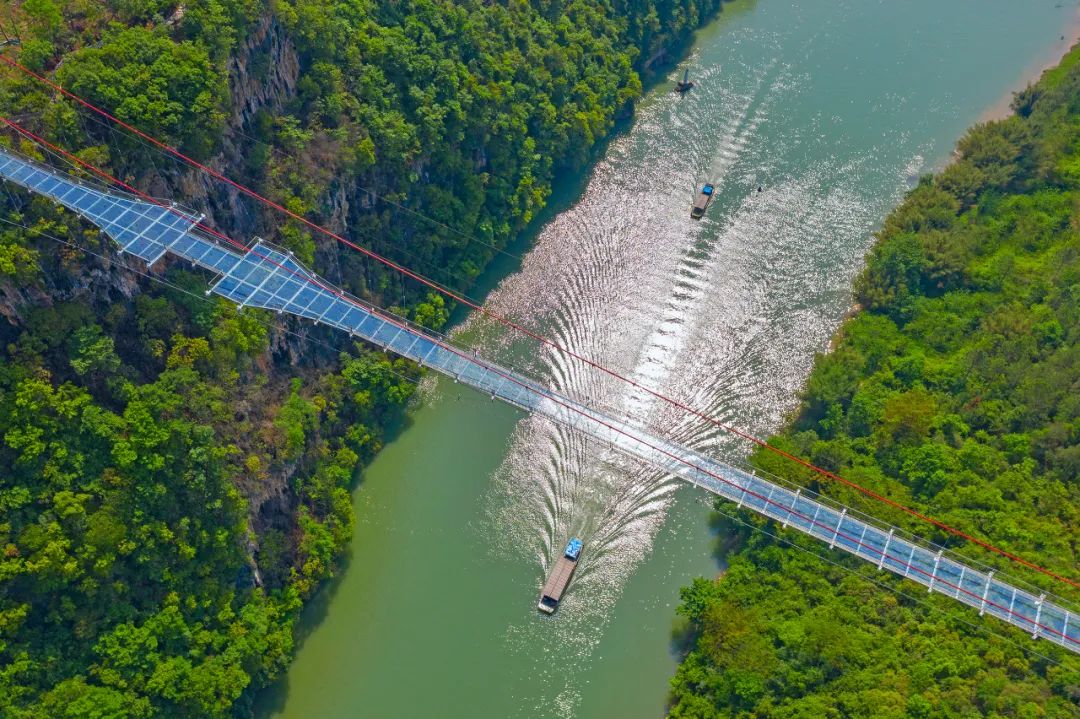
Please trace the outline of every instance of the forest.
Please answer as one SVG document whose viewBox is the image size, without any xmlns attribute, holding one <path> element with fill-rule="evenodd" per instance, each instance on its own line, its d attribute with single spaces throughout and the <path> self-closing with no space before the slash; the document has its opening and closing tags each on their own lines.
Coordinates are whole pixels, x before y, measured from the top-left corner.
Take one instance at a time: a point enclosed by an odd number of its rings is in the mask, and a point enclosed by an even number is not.
<svg viewBox="0 0 1080 719">
<path fill-rule="evenodd" d="M 885 221 L 854 290 L 861 311 L 842 325 L 829 352 L 819 356 L 791 423 L 769 443 L 1074 580 L 1079 579 L 1080 449 L 1080 48 L 1074 48 L 1058 66 L 1015 97 L 1011 118 L 973 126 L 958 144 L 955 160 L 936 175 L 924 177 Z M 717 504 L 717 521 L 740 538 L 723 575 L 715 580 L 701 578 L 683 589 L 680 611 L 692 640 L 672 682 L 670 716 L 784 718 L 1077 717 L 1080 704 L 1080 662 L 1075 655 L 887 574 L 788 531 Z M 1072 588 L 1000 558 L 761 450 L 754 463 L 1076 602 Z"/>
<path fill-rule="evenodd" d="M 50 203 L 4 185 L 0 200 L 0 406 L 0 607 L 0 716 L 7 718 L 249 717 L 255 692 L 278 677 L 291 658 L 299 609 L 338 569 L 355 520 L 350 498 L 365 465 L 406 418 L 420 368 L 319 330 L 205 297 L 206 278 L 175 265 L 148 269 L 118 256 L 109 239 Z M 581 167 L 631 107 L 650 71 L 719 8 L 720 0 L 423 0 L 407 3 L 382 0 L 18 0 L 0 6 L 0 52 L 289 208 L 455 288 L 468 288 L 499 249 L 521 232 L 545 205 L 558 172 Z M 257 234 L 289 248 L 333 281 L 433 328 L 445 323 L 449 309 L 439 298 L 216 185 L 24 75 L 0 65 L 0 113 L 155 196 L 181 198 L 208 214 L 208 222 L 245 243 Z M 8 132 L 0 142 L 49 162 L 58 160 Z"/>
</svg>

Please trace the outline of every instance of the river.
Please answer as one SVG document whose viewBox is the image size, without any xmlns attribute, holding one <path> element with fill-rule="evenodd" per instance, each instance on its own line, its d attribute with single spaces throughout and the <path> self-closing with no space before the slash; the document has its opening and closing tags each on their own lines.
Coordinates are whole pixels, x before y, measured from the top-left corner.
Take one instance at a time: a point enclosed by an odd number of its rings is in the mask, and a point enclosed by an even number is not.
<svg viewBox="0 0 1080 719">
<path fill-rule="evenodd" d="M 545 223 L 522 263 L 489 294 L 487 305 L 630 377 L 761 436 L 780 426 L 812 364 L 849 306 L 851 282 L 881 220 L 922 173 L 944 164 L 961 132 L 1062 52 L 1076 29 L 1076 0 L 906 0 L 737 0 L 701 31 L 685 63 L 698 87 L 681 98 L 663 81 L 642 100 L 633 125 L 616 136 L 586 177 L 566 178 L 567 188 L 584 188 Z M 343 576 L 311 603 L 295 662 L 281 682 L 261 698 L 259 716 L 328 719 L 363 717 L 558 717 L 651 719 L 663 714 L 668 680 L 674 669 L 678 588 L 695 576 L 720 572 L 723 538 L 712 533 L 701 494 L 446 380 L 431 380 L 410 426 L 375 459 L 355 492 L 356 534 Z M 594 403 L 721 456 L 742 457 L 748 449 L 557 353 L 511 340 L 500 329 L 474 317 L 458 330 L 460 338 Z M 552 619 L 535 612 L 536 595 L 547 568 L 571 533 L 585 539 L 584 559 L 560 611 Z M 716 199 L 701 223 L 687 218 L 696 187 L 707 181 L 717 185 Z"/>
</svg>

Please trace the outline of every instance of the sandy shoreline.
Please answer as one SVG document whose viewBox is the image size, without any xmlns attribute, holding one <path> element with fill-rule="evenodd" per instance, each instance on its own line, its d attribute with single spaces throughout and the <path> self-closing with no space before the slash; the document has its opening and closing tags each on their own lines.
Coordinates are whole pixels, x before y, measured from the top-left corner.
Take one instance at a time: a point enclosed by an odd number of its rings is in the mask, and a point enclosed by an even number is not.
<svg viewBox="0 0 1080 719">
<path fill-rule="evenodd" d="M 1043 72 L 1057 65 L 1061 59 L 1080 39 L 1080 5 L 1072 11 L 1071 17 L 1062 30 L 1062 37 L 1047 49 L 1046 54 L 1023 71 L 1014 85 L 1000 98 L 985 110 L 979 117 L 980 122 L 1003 119 L 1012 114 L 1011 104 L 1014 94 L 1039 79 Z"/>
</svg>

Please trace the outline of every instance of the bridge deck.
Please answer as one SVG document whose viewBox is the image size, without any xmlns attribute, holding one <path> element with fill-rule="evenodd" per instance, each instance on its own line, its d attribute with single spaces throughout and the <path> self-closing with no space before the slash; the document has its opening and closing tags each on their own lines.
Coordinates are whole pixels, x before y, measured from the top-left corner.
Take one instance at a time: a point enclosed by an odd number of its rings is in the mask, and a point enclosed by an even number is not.
<svg viewBox="0 0 1080 719">
<path fill-rule="evenodd" d="M 82 185 L 75 180 L 0 148 L 0 177 L 59 202 L 103 229 L 125 250 L 152 264 L 167 251 L 219 275 L 211 290 L 240 305 L 267 308 L 328 324 L 434 369 L 511 404 L 587 434 L 620 451 L 769 518 L 796 529 L 875 565 L 1007 622 L 1032 634 L 1080 654 L 1080 620 L 1057 600 L 1004 581 L 950 553 L 807 492 L 718 461 L 623 420 L 606 415 L 516 373 L 451 345 L 448 340 L 346 295 L 306 269 L 291 256 L 260 241 L 243 253 L 223 247 L 194 229 L 198 218 L 174 207 L 165 208 L 135 198 Z"/>
</svg>

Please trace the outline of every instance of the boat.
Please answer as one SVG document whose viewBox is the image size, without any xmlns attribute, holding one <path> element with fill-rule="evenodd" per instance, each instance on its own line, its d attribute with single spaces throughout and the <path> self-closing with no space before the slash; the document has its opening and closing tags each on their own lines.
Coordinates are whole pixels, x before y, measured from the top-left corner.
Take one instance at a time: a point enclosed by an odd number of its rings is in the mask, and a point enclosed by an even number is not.
<svg viewBox="0 0 1080 719">
<path fill-rule="evenodd" d="M 686 92 L 693 88 L 694 84 L 688 77 L 689 70 L 687 68 L 684 73 L 683 80 L 676 83 L 675 90 L 681 94 Z"/>
<path fill-rule="evenodd" d="M 705 183 L 703 186 L 691 210 L 691 219 L 700 220 L 712 200 L 714 192 L 714 188 L 712 184 Z"/>
<path fill-rule="evenodd" d="M 583 545 L 582 541 L 576 537 L 570 539 L 563 552 L 553 567 L 541 591 L 538 609 L 545 614 L 553 614 L 556 610 L 577 565 Z"/>
</svg>

